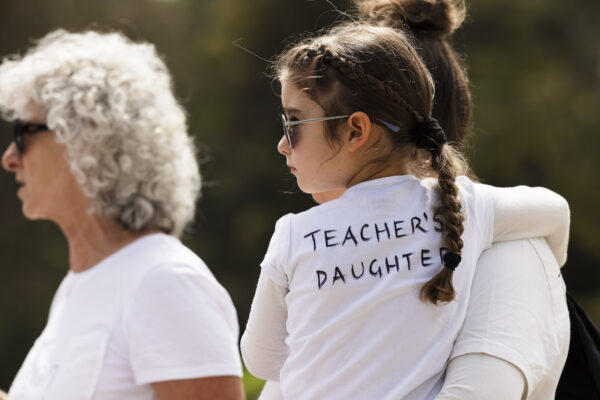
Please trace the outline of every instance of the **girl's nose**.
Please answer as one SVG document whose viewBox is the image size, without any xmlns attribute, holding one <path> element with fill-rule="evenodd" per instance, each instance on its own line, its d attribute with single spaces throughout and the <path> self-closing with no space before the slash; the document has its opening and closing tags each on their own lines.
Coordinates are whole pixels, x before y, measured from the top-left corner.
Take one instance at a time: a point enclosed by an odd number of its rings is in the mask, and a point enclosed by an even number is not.
<svg viewBox="0 0 600 400">
<path fill-rule="evenodd" d="M 289 155 L 291 150 L 285 136 L 282 136 L 282 137 L 278 143 L 277 148 L 278 152 L 284 156 L 288 156 Z"/>
</svg>

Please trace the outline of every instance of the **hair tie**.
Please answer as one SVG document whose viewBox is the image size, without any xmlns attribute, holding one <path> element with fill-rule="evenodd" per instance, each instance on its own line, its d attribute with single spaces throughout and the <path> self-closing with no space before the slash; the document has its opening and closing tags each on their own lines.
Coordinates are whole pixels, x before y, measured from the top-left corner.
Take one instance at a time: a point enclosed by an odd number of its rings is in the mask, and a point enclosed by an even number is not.
<svg viewBox="0 0 600 400">
<path fill-rule="evenodd" d="M 446 252 L 443 256 L 443 263 L 444 267 L 448 268 L 453 271 L 455 271 L 455 270 L 461 261 L 462 257 L 458 254 L 453 252 Z"/>
<path fill-rule="evenodd" d="M 414 141 L 417 148 L 432 150 L 440 149 L 447 141 L 446 135 L 436 119 L 434 118 L 426 118 L 415 126 L 410 132 L 411 136 Z"/>
</svg>

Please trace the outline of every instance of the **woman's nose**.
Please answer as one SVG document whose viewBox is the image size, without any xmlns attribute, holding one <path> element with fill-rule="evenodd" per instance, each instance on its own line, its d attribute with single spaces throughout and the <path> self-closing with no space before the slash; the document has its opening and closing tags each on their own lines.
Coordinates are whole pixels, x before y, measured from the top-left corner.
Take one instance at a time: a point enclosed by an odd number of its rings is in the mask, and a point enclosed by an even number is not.
<svg viewBox="0 0 600 400">
<path fill-rule="evenodd" d="M 285 136 L 282 136 L 282 137 L 278 143 L 277 148 L 278 152 L 284 156 L 288 156 L 289 155 L 291 150 Z"/>
<path fill-rule="evenodd" d="M 10 172 L 14 172 L 19 165 L 21 161 L 21 156 L 14 141 L 10 143 L 10 144 L 5 151 L 2 156 L 2 166 L 6 171 Z"/>
</svg>

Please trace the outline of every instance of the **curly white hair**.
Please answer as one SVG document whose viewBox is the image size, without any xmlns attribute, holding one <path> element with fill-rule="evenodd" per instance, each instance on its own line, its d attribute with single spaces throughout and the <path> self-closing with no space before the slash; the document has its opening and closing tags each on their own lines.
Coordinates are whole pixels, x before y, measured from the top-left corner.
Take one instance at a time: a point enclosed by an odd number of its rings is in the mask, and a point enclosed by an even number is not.
<svg viewBox="0 0 600 400">
<path fill-rule="evenodd" d="M 54 132 L 58 141 L 66 145 L 68 160 L 72 172 L 92 203 L 91 212 L 118 220 L 126 229 L 137 232 L 158 229 L 179 237 L 187 224 L 193 219 L 201 182 L 194 144 L 187 132 L 186 117 L 184 111 L 174 96 L 169 72 L 152 44 L 133 42 L 120 33 L 101 33 L 93 31 L 78 33 L 56 30 L 46 35 L 24 55 L 5 58 L 0 67 L 0 108 L 6 118 L 14 118 L 32 102 L 42 107 L 47 113 L 47 125 Z"/>
</svg>

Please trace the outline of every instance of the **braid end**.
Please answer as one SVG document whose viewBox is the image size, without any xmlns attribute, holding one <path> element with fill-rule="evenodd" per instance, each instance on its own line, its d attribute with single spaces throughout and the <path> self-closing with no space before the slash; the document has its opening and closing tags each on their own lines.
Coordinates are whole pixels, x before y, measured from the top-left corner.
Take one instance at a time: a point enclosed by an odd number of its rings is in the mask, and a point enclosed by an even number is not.
<svg viewBox="0 0 600 400">
<path fill-rule="evenodd" d="M 430 301 L 436 305 L 440 302 L 449 302 L 455 300 L 455 292 L 452 281 L 453 271 L 447 268 L 443 268 L 438 274 L 424 285 L 421 290 L 420 295 L 421 300 Z"/>
</svg>

